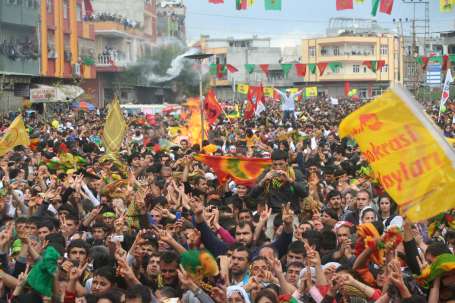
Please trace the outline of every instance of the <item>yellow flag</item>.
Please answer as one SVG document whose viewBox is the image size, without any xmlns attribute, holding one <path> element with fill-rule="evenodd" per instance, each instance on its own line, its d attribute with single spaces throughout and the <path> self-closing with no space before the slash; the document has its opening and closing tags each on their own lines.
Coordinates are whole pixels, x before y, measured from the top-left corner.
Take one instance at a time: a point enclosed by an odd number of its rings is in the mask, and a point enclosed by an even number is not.
<svg viewBox="0 0 455 303">
<path fill-rule="evenodd" d="M 274 91 L 273 87 L 264 87 L 263 89 L 264 91 L 264 95 L 268 97 L 274 97 Z"/>
<path fill-rule="evenodd" d="M 27 129 L 25 127 L 24 122 L 21 115 L 18 115 L 15 119 L 11 124 L 3 136 L 0 141 L 0 156 L 4 155 L 10 151 L 16 146 L 21 145 L 26 146 L 30 145 L 30 141 Z"/>
<path fill-rule="evenodd" d="M 248 7 L 250 7 L 254 5 L 255 1 L 256 0 L 248 0 Z"/>
<path fill-rule="evenodd" d="M 452 12 L 453 6 L 454 8 L 455 1 L 453 0 L 440 0 L 440 11 L 445 13 L 449 13 Z"/>
<path fill-rule="evenodd" d="M 237 92 L 244 94 L 248 94 L 249 86 L 250 85 L 244 84 L 237 84 Z"/>
<path fill-rule="evenodd" d="M 318 88 L 316 87 L 307 87 L 305 90 L 305 95 L 308 97 L 317 97 L 318 95 Z"/>
<path fill-rule="evenodd" d="M 109 106 L 107 118 L 104 126 L 103 137 L 104 146 L 106 147 L 106 153 L 113 153 L 117 152 L 120 148 L 125 135 L 127 131 L 127 124 L 123 115 L 120 106 L 119 101 L 116 97 Z"/>
<path fill-rule="evenodd" d="M 339 133 L 341 137 L 352 137 L 358 143 L 363 156 L 367 159 L 374 171 L 375 176 L 384 188 L 400 207 L 400 211 L 412 221 L 417 222 L 434 216 L 442 212 L 455 207 L 455 197 L 453 193 L 455 186 L 455 152 L 431 121 L 423 112 L 410 94 L 399 88 L 387 92 L 373 101 L 363 106 L 345 118 L 340 124 Z"/>
</svg>

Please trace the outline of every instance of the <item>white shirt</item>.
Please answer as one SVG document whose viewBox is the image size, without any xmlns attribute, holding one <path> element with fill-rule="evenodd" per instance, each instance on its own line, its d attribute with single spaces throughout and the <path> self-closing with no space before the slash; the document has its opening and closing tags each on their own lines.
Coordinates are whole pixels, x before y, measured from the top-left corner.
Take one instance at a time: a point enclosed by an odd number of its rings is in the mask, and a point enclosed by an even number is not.
<svg viewBox="0 0 455 303">
<path fill-rule="evenodd" d="M 279 93 L 283 99 L 282 108 L 283 111 L 294 111 L 295 109 L 295 100 L 294 102 L 295 97 L 299 96 L 303 91 L 304 90 L 301 90 L 294 94 L 290 94 L 288 97 L 286 93 L 284 93 L 277 89 L 274 90 Z"/>
</svg>

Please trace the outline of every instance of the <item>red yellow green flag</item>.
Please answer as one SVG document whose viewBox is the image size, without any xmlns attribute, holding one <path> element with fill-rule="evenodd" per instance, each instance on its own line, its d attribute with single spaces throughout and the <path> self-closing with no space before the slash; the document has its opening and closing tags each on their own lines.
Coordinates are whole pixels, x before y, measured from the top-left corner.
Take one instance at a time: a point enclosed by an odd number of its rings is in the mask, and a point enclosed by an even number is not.
<svg viewBox="0 0 455 303">
<path fill-rule="evenodd" d="M 25 127 L 24 122 L 21 115 L 18 115 L 15 119 L 11 124 L 7 130 L 4 135 L 0 140 L 0 157 L 6 154 L 14 148 L 14 147 L 19 145 L 28 146 L 30 145 L 30 141 L 27 129 Z"/>
<path fill-rule="evenodd" d="M 341 123 L 339 129 L 340 137 L 344 138 L 349 136 L 357 142 L 363 155 L 368 161 L 373 169 L 375 176 L 383 187 L 399 206 L 401 213 L 411 221 L 416 222 L 427 219 L 447 210 L 455 207 L 455 198 L 452 191 L 455 186 L 455 152 L 410 94 L 400 88 L 396 88 L 387 92 L 373 101 L 363 106 L 345 118 Z"/>
<path fill-rule="evenodd" d="M 255 183 L 257 178 L 262 174 L 265 169 L 269 168 L 272 162 L 271 159 L 224 156 L 211 156 L 202 154 L 194 155 L 195 159 L 209 166 L 214 171 L 218 178 L 220 184 L 225 184 L 230 178 L 238 184 L 251 185 Z"/>
</svg>

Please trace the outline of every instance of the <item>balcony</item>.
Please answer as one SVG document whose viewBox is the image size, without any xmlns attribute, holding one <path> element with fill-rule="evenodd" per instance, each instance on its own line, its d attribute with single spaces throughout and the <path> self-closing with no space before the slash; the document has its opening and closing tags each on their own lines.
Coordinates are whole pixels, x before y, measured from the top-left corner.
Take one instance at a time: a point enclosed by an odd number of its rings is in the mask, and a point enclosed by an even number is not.
<svg viewBox="0 0 455 303">
<path fill-rule="evenodd" d="M 99 56 L 98 54 L 96 66 L 98 72 L 117 72 L 125 70 L 129 63 L 130 62 L 121 56 L 117 55 L 104 55 L 100 54 Z"/>
<path fill-rule="evenodd" d="M 128 26 L 112 21 L 99 21 L 94 23 L 95 27 L 95 32 L 97 36 L 113 37 L 122 38 L 133 36 L 140 36 L 141 32 L 137 29 Z"/>
<path fill-rule="evenodd" d="M 39 61 L 31 59 L 20 59 L 12 60 L 4 55 L 0 54 L 0 73 L 24 74 L 29 75 L 39 75 Z"/>
<path fill-rule="evenodd" d="M 33 5 L 31 6 L 20 4 L 9 4 L 9 0 L 0 1 L 0 18 L 1 22 L 6 23 L 35 27 L 36 27 L 38 22 L 39 12 L 38 6 Z"/>
</svg>

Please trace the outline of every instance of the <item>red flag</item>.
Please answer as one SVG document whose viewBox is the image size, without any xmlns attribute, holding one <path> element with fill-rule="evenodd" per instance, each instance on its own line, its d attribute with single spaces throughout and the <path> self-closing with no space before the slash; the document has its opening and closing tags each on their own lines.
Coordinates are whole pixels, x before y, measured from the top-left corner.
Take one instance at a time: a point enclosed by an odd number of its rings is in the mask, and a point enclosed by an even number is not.
<svg viewBox="0 0 455 303">
<path fill-rule="evenodd" d="M 261 69 L 266 75 L 267 76 L 268 76 L 269 68 L 269 64 L 261 64 L 259 65 Z"/>
<path fill-rule="evenodd" d="M 303 77 L 305 77 L 307 68 L 306 64 L 295 64 L 296 71 L 298 76 Z"/>
<path fill-rule="evenodd" d="M 322 63 L 317 63 L 318 68 L 320 72 L 320 76 L 322 76 L 325 70 L 328 65 L 328 63 L 326 62 L 320 62 Z"/>
<path fill-rule="evenodd" d="M 222 79 L 223 77 L 226 73 L 226 65 L 222 64 L 217 64 L 217 77 L 218 79 Z"/>
<path fill-rule="evenodd" d="M 209 3 L 216 4 L 220 4 L 224 3 L 224 0 L 209 0 Z"/>
<path fill-rule="evenodd" d="M 86 16 L 90 16 L 89 17 L 93 15 L 94 10 L 92 5 L 91 0 L 84 0 L 84 4 L 85 8 Z"/>
<path fill-rule="evenodd" d="M 336 3 L 336 10 L 340 10 L 353 9 L 353 0 L 337 0 Z"/>
<path fill-rule="evenodd" d="M 244 112 L 244 117 L 247 121 L 248 120 L 254 117 L 258 102 L 261 101 L 265 103 L 264 98 L 263 88 L 262 85 L 258 87 L 256 86 L 250 86 L 249 89 L 247 97 L 248 101 Z"/>
<path fill-rule="evenodd" d="M 345 95 L 345 96 L 349 96 L 350 88 L 350 83 L 349 81 L 345 81 L 344 91 Z"/>
<path fill-rule="evenodd" d="M 209 90 L 206 98 L 204 104 L 204 108 L 206 119 L 210 125 L 214 124 L 222 112 L 222 110 L 221 106 L 217 100 L 213 90 Z"/>
<path fill-rule="evenodd" d="M 378 61 L 377 62 L 377 70 L 381 71 L 382 68 L 385 64 L 385 60 L 380 60 Z"/>
<path fill-rule="evenodd" d="M 380 12 L 390 15 L 392 11 L 394 2 L 393 0 L 381 0 L 380 7 Z"/>
<path fill-rule="evenodd" d="M 445 71 L 448 69 L 449 57 L 448 55 L 443 55 L 442 60 L 443 58 L 442 65 L 442 70 Z"/>
<path fill-rule="evenodd" d="M 227 68 L 230 73 L 234 73 L 238 71 L 239 70 L 232 65 L 231 64 L 227 64 L 226 66 Z"/>
</svg>

